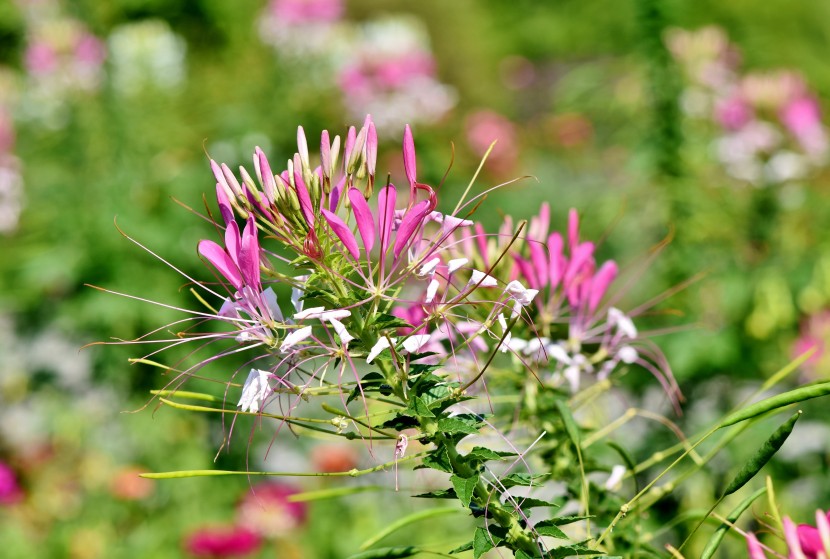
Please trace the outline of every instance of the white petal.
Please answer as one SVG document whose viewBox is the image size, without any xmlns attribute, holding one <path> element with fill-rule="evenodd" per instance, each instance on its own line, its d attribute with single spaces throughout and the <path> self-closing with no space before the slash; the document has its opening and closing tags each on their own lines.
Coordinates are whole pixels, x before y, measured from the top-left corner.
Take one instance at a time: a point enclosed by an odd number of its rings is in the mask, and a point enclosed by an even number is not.
<svg viewBox="0 0 830 559">
<path fill-rule="evenodd" d="M 624 363 L 631 364 L 637 361 L 638 357 L 638 353 L 632 346 L 624 345 L 618 349 L 617 353 L 617 357 Z"/>
<path fill-rule="evenodd" d="M 614 465 L 610 474 L 610 475 L 605 484 L 605 487 L 607 490 L 614 491 L 618 489 L 622 480 L 624 476 L 627 471 L 626 467 L 622 465 Z"/>
<path fill-rule="evenodd" d="M 219 311 L 218 315 L 222 317 L 232 318 L 236 319 L 240 318 L 238 310 L 238 304 L 233 301 L 229 298 L 226 298 L 222 306 Z"/>
<path fill-rule="evenodd" d="M 318 307 L 314 307 L 298 312 L 293 316 L 294 320 L 302 320 L 312 318 L 320 318 L 325 309 L 322 305 Z"/>
<path fill-rule="evenodd" d="M 420 335 L 413 335 L 409 337 L 403 341 L 403 349 L 410 353 L 415 353 L 420 350 L 423 346 L 427 344 L 430 339 L 430 335 L 426 334 Z"/>
<path fill-rule="evenodd" d="M 510 281 L 505 288 L 505 292 L 523 306 L 529 305 L 539 292 L 537 289 L 531 289 L 525 288 L 518 280 Z"/>
<path fill-rule="evenodd" d="M 390 339 L 385 337 L 381 337 L 376 343 L 370 351 L 366 359 L 367 364 L 372 362 L 382 351 L 390 347 Z M 391 343 L 396 343 L 396 339 L 392 338 Z"/>
<path fill-rule="evenodd" d="M 425 303 L 431 303 L 435 297 L 439 286 L 439 283 L 437 279 L 432 279 L 427 287 L 425 299 Z"/>
<path fill-rule="evenodd" d="M 619 331 L 625 336 L 632 339 L 636 338 L 638 334 L 637 330 L 631 318 L 618 309 L 611 307 L 608 312 L 608 323 L 613 326 L 616 325 Z"/>
<path fill-rule="evenodd" d="M 304 295 L 305 291 L 297 287 L 292 287 L 292 291 L 291 300 L 292 304 L 297 312 L 303 311 L 304 302 L 299 299 Z M 305 283 L 309 276 L 307 275 L 303 275 L 293 278 L 301 283 Z"/>
<path fill-rule="evenodd" d="M 460 268 L 468 263 L 470 261 L 466 258 L 461 258 L 457 259 L 453 259 L 448 262 L 448 273 L 451 274 L 458 270 Z"/>
<path fill-rule="evenodd" d="M 262 301 L 264 301 L 270 314 L 272 319 L 279 322 L 285 322 L 280 308 L 278 304 L 276 295 L 272 288 L 270 287 L 261 292 Z"/>
<path fill-rule="evenodd" d="M 440 262 L 440 258 L 435 257 L 421 266 L 417 273 L 418 277 L 424 277 L 428 275 L 432 275 Z"/>
<path fill-rule="evenodd" d="M 270 374 L 268 371 L 253 369 L 252 368 L 244 384 L 238 406 L 243 411 L 258 412 L 271 391 L 268 381 Z"/>
<path fill-rule="evenodd" d="M 578 391 L 580 382 L 580 369 L 576 366 L 570 366 L 565 369 L 563 374 L 568 381 L 570 385 L 572 392 Z"/>
<path fill-rule="evenodd" d="M 507 329 L 507 322 L 505 318 L 503 313 L 500 313 L 497 319 L 503 331 Z"/>
<path fill-rule="evenodd" d="M 550 344 L 545 347 L 547 354 L 548 352 L 549 357 L 563 364 L 567 365 L 571 365 L 573 362 L 572 358 L 568 355 L 567 351 L 559 344 Z"/>
<path fill-rule="evenodd" d="M 329 321 L 336 333 L 340 339 L 343 345 L 348 345 L 349 342 L 355 339 L 346 329 L 346 327 L 340 321 L 335 318 L 330 318 Z"/>
<path fill-rule="evenodd" d="M 512 338 L 505 343 L 511 351 L 518 352 L 523 351 L 527 348 L 528 342 L 525 340 L 518 338 Z"/>
<path fill-rule="evenodd" d="M 340 320 L 351 316 L 351 311 L 346 309 L 336 309 L 323 312 L 320 317 L 319 317 L 321 321 L 325 321 Z"/>
<path fill-rule="evenodd" d="M 310 336 L 312 332 L 312 326 L 307 326 L 293 331 L 286 336 L 280 347 L 280 351 L 284 352 Z"/>
<path fill-rule="evenodd" d="M 493 277 L 482 272 L 478 270 L 473 270 L 471 276 L 469 283 L 469 285 L 478 285 L 478 287 L 493 287 L 498 285 L 498 281 Z"/>
</svg>

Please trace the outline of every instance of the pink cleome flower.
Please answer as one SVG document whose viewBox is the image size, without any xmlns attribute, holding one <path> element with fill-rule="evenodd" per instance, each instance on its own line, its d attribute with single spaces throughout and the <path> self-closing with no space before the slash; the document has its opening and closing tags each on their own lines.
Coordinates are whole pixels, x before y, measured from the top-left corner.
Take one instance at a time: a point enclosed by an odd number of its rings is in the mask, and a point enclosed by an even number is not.
<svg viewBox="0 0 830 559">
<path fill-rule="evenodd" d="M 184 547 L 188 554 L 194 557 L 221 558 L 242 557 L 254 553 L 260 548 L 261 540 L 258 535 L 246 529 L 235 526 L 218 526 L 216 527 L 203 527 L 192 532 L 185 538 Z"/>
<path fill-rule="evenodd" d="M 287 499 L 299 491 L 291 485 L 275 482 L 270 482 L 256 485 L 248 492 L 244 496 L 238 507 L 238 523 L 254 534 L 266 538 L 274 538 L 288 535 L 304 525 L 307 519 L 307 505 L 302 502 L 292 502 Z"/>
</svg>

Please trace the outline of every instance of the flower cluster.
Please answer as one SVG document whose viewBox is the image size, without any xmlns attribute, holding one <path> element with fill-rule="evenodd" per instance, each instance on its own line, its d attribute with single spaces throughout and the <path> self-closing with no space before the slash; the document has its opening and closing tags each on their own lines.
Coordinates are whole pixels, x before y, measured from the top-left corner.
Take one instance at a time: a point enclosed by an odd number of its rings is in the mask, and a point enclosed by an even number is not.
<svg viewBox="0 0 830 559">
<path fill-rule="evenodd" d="M 173 31 L 167 23 L 161 20 L 145 20 L 137 22 L 125 24 L 115 28 L 107 40 L 111 62 L 112 82 L 115 89 L 122 94 L 132 95 L 147 89 L 165 91 L 172 91 L 181 85 L 185 78 L 186 55 L 187 47 L 184 39 Z"/>
<path fill-rule="evenodd" d="M 801 524 L 796 526 L 790 518 L 784 516 L 783 521 L 784 536 L 791 559 L 825 559 L 830 556 L 830 514 L 817 509 L 816 514 L 816 525 Z M 754 534 L 750 533 L 746 535 L 750 559 L 768 559 L 763 546 Z"/>
<path fill-rule="evenodd" d="M 306 56 L 326 53 L 331 46 L 332 35 L 344 11 L 343 0 L 270 0 L 259 19 L 259 33 L 264 42 L 273 46 L 281 55 Z"/>
<path fill-rule="evenodd" d="M 738 67 L 739 57 L 737 48 L 731 44 L 723 31 L 715 27 L 707 27 L 694 32 L 674 30 L 668 36 L 669 48 L 684 69 L 689 83 L 683 98 L 684 109 L 693 116 L 708 119 L 720 125 L 721 135 L 714 146 L 718 157 L 731 176 L 758 185 L 783 183 L 803 178 L 814 168 L 825 165 L 828 157 L 828 139 L 817 100 L 801 75 L 793 71 L 741 74 Z"/>
</svg>

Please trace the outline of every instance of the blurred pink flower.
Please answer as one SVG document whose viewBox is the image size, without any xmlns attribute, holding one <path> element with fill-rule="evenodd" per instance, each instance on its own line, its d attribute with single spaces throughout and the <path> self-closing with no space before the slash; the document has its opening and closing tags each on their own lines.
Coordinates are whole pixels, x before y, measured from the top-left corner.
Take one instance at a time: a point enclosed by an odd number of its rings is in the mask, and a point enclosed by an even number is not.
<svg viewBox="0 0 830 559">
<path fill-rule="evenodd" d="M 78 39 L 74 48 L 75 59 L 81 64 L 96 67 L 100 66 L 104 61 L 106 57 L 106 49 L 102 41 L 93 35 L 85 32 L 83 32 Z"/>
<path fill-rule="evenodd" d="M 235 526 L 223 526 L 219 527 L 206 527 L 198 529 L 187 536 L 184 543 L 185 550 L 192 556 L 197 557 L 218 558 L 241 557 L 252 553 L 258 550 L 261 544 L 259 536 L 248 530 Z"/>
<path fill-rule="evenodd" d="M 715 115 L 718 122 L 724 129 L 731 131 L 737 131 L 753 119 L 754 116 L 752 108 L 743 98 L 738 95 L 734 95 L 718 102 L 715 108 Z"/>
<path fill-rule="evenodd" d="M 45 75 L 54 72 L 58 66 L 58 56 L 53 47 L 45 42 L 35 41 L 30 44 L 26 50 L 25 55 L 25 66 L 28 72 L 34 75 Z"/>
<path fill-rule="evenodd" d="M 482 158 L 493 141 L 498 141 L 485 164 L 497 173 L 507 173 L 515 167 L 519 156 L 517 127 L 513 122 L 498 113 L 488 110 L 481 110 L 468 115 L 466 122 L 466 130 L 467 140 L 474 154 Z"/>
<path fill-rule="evenodd" d="M 788 556 L 792 559 L 824 559 L 830 556 L 830 549 L 825 546 L 820 533 L 825 532 L 825 538 L 830 532 L 830 514 L 817 509 L 816 514 L 816 526 L 805 524 L 795 525 L 789 517 L 784 517 L 783 522 L 784 534 L 789 552 Z M 748 549 L 750 559 L 767 559 L 764 549 L 754 534 L 748 533 L 747 538 Z"/>
<path fill-rule="evenodd" d="M 780 113 L 780 120 L 793 135 L 808 155 L 815 156 L 822 156 L 827 152 L 828 142 L 825 131 L 822 125 L 820 108 L 816 99 L 808 95 L 804 95 L 793 100 L 783 107 Z"/>
<path fill-rule="evenodd" d="M 259 536 L 267 538 L 272 538 L 286 536 L 305 524 L 307 517 L 307 505 L 302 502 L 292 502 L 287 499 L 299 491 L 291 485 L 275 482 L 256 485 L 245 494 L 239 505 L 237 518 L 241 526 Z"/>
<path fill-rule="evenodd" d="M 797 357 L 814 348 L 814 352 L 801 367 L 809 377 L 815 377 L 821 372 L 826 371 L 826 343 L 830 336 L 830 310 L 824 310 L 807 318 L 801 324 L 799 337 L 793 345 L 793 358 Z"/>
<path fill-rule="evenodd" d="M 337 21 L 343 13 L 343 0 L 274 0 L 270 3 L 269 8 L 275 19 L 284 24 L 324 23 Z"/>
<path fill-rule="evenodd" d="M 14 472 L 7 464 L 0 462 L 0 505 L 12 505 L 22 500 L 24 496 Z"/>
</svg>

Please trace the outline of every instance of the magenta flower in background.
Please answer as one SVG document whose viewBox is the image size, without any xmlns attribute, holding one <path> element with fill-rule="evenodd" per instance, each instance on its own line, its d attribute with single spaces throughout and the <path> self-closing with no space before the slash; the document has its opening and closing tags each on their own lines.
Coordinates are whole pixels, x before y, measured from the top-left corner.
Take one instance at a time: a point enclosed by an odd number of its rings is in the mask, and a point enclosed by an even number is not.
<svg viewBox="0 0 830 559">
<path fill-rule="evenodd" d="M 0 505 L 12 505 L 22 500 L 24 495 L 20 487 L 16 476 L 14 472 L 7 464 L 0 462 Z"/>
<path fill-rule="evenodd" d="M 725 129 L 729 131 L 737 131 L 746 125 L 754 116 L 751 106 L 742 98 L 738 95 L 734 95 L 717 103 L 715 108 L 716 118 L 719 124 Z"/>
<path fill-rule="evenodd" d="M 788 549 L 790 559 L 825 559 L 830 556 L 830 514 L 817 509 L 816 514 L 816 526 L 805 524 L 795 525 L 789 517 L 783 517 L 784 536 Z M 747 538 L 748 550 L 750 559 L 767 559 L 764 548 L 754 534 L 748 533 Z"/>
<path fill-rule="evenodd" d="M 814 348 L 813 353 L 801 367 L 808 379 L 814 379 L 828 371 L 827 355 L 826 351 L 827 343 L 830 338 L 830 310 L 823 310 L 810 316 L 802 321 L 799 336 L 793 345 L 792 356 L 795 358 Z"/>
<path fill-rule="evenodd" d="M 261 547 L 261 539 L 257 534 L 237 526 L 220 526 L 218 527 L 205 527 L 192 532 L 186 537 L 183 545 L 187 553 L 192 556 L 218 559 L 223 558 L 241 557 L 255 552 Z"/>
<path fill-rule="evenodd" d="M 342 0 L 272 0 L 267 8 L 276 20 L 286 25 L 295 24 L 322 23 L 338 21 L 343 12 L 343 5 Z"/>
<path fill-rule="evenodd" d="M 491 144 L 495 141 L 497 142 L 489 156 L 485 165 L 498 174 L 506 174 L 515 168 L 519 155 L 517 126 L 507 118 L 493 111 L 487 110 L 480 110 L 469 115 L 466 120 L 466 130 L 467 140 L 473 153 L 479 157 L 483 157 Z"/>
<path fill-rule="evenodd" d="M 820 108 L 816 99 L 810 96 L 803 96 L 793 100 L 783 107 L 780 114 L 780 119 L 785 126 L 796 139 L 807 154 L 813 157 L 819 158 L 827 154 L 828 142 L 826 133 L 822 125 Z"/>
<path fill-rule="evenodd" d="M 287 536 L 305 524 L 307 519 L 307 505 L 302 502 L 292 502 L 287 499 L 299 491 L 293 486 L 277 482 L 270 482 L 254 486 L 251 490 L 245 493 L 238 507 L 237 514 L 238 524 L 253 533 L 264 538 L 277 538 Z"/>
</svg>

